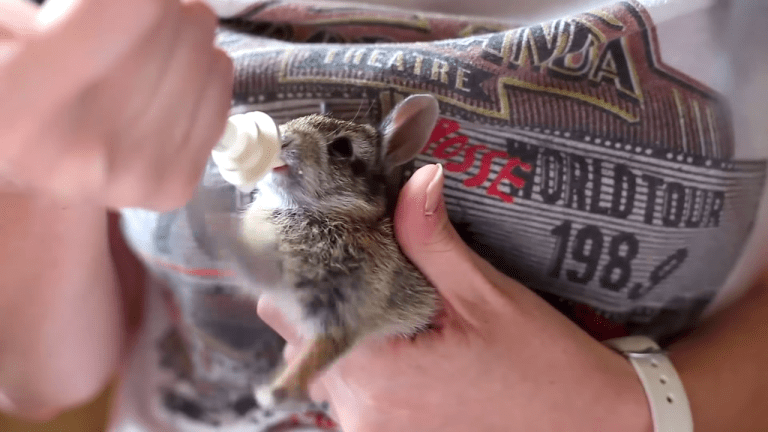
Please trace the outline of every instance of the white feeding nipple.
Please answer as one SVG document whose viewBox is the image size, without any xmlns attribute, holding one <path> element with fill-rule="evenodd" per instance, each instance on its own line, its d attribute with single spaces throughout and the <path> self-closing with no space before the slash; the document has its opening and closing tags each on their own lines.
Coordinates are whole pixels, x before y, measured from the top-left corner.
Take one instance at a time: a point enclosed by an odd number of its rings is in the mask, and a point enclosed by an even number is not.
<svg viewBox="0 0 768 432">
<path fill-rule="evenodd" d="M 243 190 L 252 190 L 260 179 L 270 170 L 285 163 L 279 158 L 281 147 L 277 125 L 270 116 L 262 112 L 254 111 L 229 117 L 223 136 L 212 152 L 212 157 L 219 169 L 221 176 L 228 182 Z"/>
</svg>

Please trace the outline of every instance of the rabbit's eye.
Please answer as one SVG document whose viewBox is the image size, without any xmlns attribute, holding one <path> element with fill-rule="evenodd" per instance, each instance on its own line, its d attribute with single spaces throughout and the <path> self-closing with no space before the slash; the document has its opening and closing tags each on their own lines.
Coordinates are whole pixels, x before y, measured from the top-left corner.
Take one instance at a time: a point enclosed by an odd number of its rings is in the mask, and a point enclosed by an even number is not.
<svg viewBox="0 0 768 432">
<path fill-rule="evenodd" d="M 353 150 L 351 141 L 348 137 L 340 136 L 331 141 L 328 146 L 328 152 L 332 157 L 343 158 L 350 158 L 353 154 Z"/>
</svg>

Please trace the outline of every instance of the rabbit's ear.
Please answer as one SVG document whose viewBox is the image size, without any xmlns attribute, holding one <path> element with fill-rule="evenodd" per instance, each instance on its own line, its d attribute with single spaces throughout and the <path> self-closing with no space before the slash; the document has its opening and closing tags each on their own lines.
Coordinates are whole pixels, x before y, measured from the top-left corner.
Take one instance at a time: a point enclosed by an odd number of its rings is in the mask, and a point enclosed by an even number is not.
<svg viewBox="0 0 768 432">
<path fill-rule="evenodd" d="M 383 141 L 383 149 L 382 154 L 384 165 L 390 169 L 408 162 L 418 154 L 427 142 L 436 124 L 439 113 L 439 107 L 435 97 L 427 94 L 411 95 L 395 106 L 383 122 L 380 128 Z"/>
</svg>

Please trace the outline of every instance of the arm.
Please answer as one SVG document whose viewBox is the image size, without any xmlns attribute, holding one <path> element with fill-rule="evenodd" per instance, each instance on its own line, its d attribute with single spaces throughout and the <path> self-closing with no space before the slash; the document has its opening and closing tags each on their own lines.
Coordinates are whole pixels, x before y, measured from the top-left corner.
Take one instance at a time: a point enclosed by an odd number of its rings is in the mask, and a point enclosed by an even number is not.
<svg viewBox="0 0 768 432">
<path fill-rule="evenodd" d="M 195 0 L 139 0 L 128 2 L 113 0 L 49 1 L 41 8 L 21 0 L 4 1 L 0 21 L 0 93 L 4 96 L 0 109 L 0 371 L 0 407 L 19 414 L 43 418 L 84 401 L 100 390 L 113 374 L 126 344 L 122 316 L 130 298 L 141 292 L 140 266 L 126 249 L 106 208 L 139 207 L 166 210 L 184 205 L 196 187 L 215 142 L 221 134 L 230 106 L 233 78 L 232 61 L 213 44 L 217 19 L 208 7 Z M 66 198 L 67 205 L 57 204 L 51 197 Z"/>
<path fill-rule="evenodd" d="M 768 342 L 768 266 L 747 294 L 703 323 L 689 335 L 670 346 L 670 357 L 682 379 L 688 395 L 694 418 L 694 424 L 697 432 L 736 430 L 744 432 L 768 430 Z"/>
<path fill-rule="evenodd" d="M 0 275 L 0 383 L 0 390 L 13 404 L 13 414 L 36 417 L 46 417 L 88 400 L 104 387 L 115 371 L 124 342 L 121 307 L 115 267 L 110 257 L 106 209 L 84 207 L 66 207 L 49 200 L 32 198 L 26 195 L 0 194 Z"/>
</svg>

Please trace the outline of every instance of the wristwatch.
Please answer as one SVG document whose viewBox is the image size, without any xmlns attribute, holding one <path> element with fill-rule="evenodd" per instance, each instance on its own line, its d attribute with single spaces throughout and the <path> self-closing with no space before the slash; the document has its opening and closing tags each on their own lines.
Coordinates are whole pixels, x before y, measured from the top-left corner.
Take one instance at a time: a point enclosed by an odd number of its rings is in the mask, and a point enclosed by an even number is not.
<svg viewBox="0 0 768 432">
<path fill-rule="evenodd" d="M 691 411 L 688 399 L 681 381 L 673 365 L 666 354 L 653 339 L 643 336 L 630 336 L 607 340 L 603 343 L 626 357 L 631 363 L 638 374 L 649 402 L 655 432 L 693 432 L 693 423 Z"/>
</svg>

